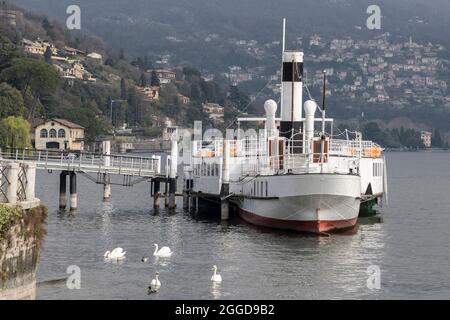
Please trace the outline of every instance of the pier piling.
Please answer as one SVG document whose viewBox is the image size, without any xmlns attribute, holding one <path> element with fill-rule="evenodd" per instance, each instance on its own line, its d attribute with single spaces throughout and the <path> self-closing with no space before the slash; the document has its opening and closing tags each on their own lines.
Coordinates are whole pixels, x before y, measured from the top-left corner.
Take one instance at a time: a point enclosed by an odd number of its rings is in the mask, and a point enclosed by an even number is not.
<svg viewBox="0 0 450 320">
<path fill-rule="evenodd" d="M 59 208 L 61 209 L 65 209 L 67 204 L 66 191 L 66 181 L 67 171 L 61 171 L 60 176 L 59 195 Z"/>
<path fill-rule="evenodd" d="M 109 167 L 111 164 L 111 156 L 110 158 L 111 150 L 111 142 L 109 141 L 103 141 L 102 145 L 103 159 L 103 163 L 105 167 Z M 105 201 L 109 200 L 111 196 L 111 189 L 110 176 L 108 173 L 104 173 L 103 180 L 104 184 L 104 188 L 103 199 Z"/>
<path fill-rule="evenodd" d="M 190 194 L 191 188 L 191 179 L 188 178 L 184 180 L 183 197 L 183 209 L 186 210 L 190 210 L 191 204 Z"/>
<path fill-rule="evenodd" d="M 76 173 L 72 171 L 71 173 L 70 171 L 70 210 L 76 210 L 77 208 L 77 178 Z"/>
<path fill-rule="evenodd" d="M 103 199 L 104 201 L 108 201 L 111 197 L 111 190 L 110 175 L 106 173 L 104 173 L 103 181 L 104 181 Z"/>
<path fill-rule="evenodd" d="M 229 192 L 230 194 L 229 185 L 229 144 L 228 140 L 223 140 L 223 144 L 222 167 L 222 181 L 220 197 L 221 199 L 221 220 L 229 220 Z"/>
<path fill-rule="evenodd" d="M 175 196 L 176 192 L 176 178 L 170 178 L 169 181 L 169 200 L 168 207 L 169 209 L 173 209 L 176 208 Z"/>
<path fill-rule="evenodd" d="M 171 148 L 170 167 L 168 183 L 169 182 L 168 206 L 169 209 L 173 209 L 176 208 L 175 196 L 177 187 L 177 183 L 176 179 L 177 175 L 178 153 L 178 143 L 176 139 L 172 139 L 171 144 Z"/>
<path fill-rule="evenodd" d="M 160 195 L 160 181 L 154 180 L 153 183 L 153 197 L 154 201 L 153 205 L 154 209 L 159 209 L 160 205 L 160 199 L 159 201 Z"/>
</svg>

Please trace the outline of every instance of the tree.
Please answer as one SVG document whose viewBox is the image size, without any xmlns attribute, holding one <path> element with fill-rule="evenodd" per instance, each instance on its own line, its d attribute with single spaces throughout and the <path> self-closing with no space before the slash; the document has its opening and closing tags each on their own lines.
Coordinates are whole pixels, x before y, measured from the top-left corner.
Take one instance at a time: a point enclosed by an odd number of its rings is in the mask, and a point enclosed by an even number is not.
<svg viewBox="0 0 450 320">
<path fill-rule="evenodd" d="M 26 120 L 21 117 L 10 116 L 0 121 L 0 146 L 4 148 L 16 148 L 23 149 L 31 147 L 30 137 L 29 133 L 30 129 L 29 124 Z"/>
<path fill-rule="evenodd" d="M 2 69 L 10 66 L 10 62 L 15 58 L 19 57 L 19 53 L 15 45 L 7 38 L 3 36 L 0 36 L 0 69 Z"/>
<path fill-rule="evenodd" d="M 121 78 L 120 87 L 120 95 L 122 100 L 126 100 L 127 98 L 127 90 L 126 83 L 124 78 Z"/>
<path fill-rule="evenodd" d="M 37 106 L 41 99 L 51 95 L 55 93 L 59 80 L 59 74 L 54 68 L 46 64 L 45 62 L 28 58 L 18 58 L 13 60 L 11 67 L 6 69 L 0 74 L 0 78 L 12 85 L 21 91 L 23 97 L 26 99 L 27 96 L 31 95 L 31 100 L 29 103 L 29 111 L 28 118 L 33 118 Z"/>
<path fill-rule="evenodd" d="M 147 78 L 145 72 L 141 72 L 140 81 L 140 86 L 142 87 L 146 87 L 147 85 Z"/>
<path fill-rule="evenodd" d="M 123 48 L 121 48 L 119 54 L 119 59 L 121 60 L 125 60 L 125 52 Z"/>
<path fill-rule="evenodd" d="M 50 47 L 48 45 L 44 54 L 44 59 L 46 63 L 52 65 L 52 59 L 53 53 Z"/>
<path fill-rule="evenodd" d="M 201 76 L 201 75 L 200 71 L 192 67 L 191 67 L 188 66 L 183 68 L 183 74 L 185 75 L 185 79 L 189 81 L 191 81 L 192 76 L 193 77 L 197 77 L 200 78 Z"/>
<path fill-rule="evenodd" d="M 151 86 L 160 86 L 160 81 L 157 75 L 155 70 L 153 70 L 151 74 Z"/>
<path fill-rule="evenodd" d="M 431 142 L 433 147 L 439 148 L 443 147 L 443 143 L 442 138 L 440 132 L 441 131 L 437 128 L 435 128 L 435 129 L 432 136 L 432 140 Z"/>
<path fill-rule="evenodd" d="M 228 100 L 230 101 L 233 106 L 239 110 L 243 110 L 250 102 L 250 99 L 246 94 L 239 90 L 237 86 L 230 86 L 229 92 L 229 96 Z"/>
<path fill-rule="evenodd" d="M 4 118 L 10 116 L 23 116 L 25 108 L 24 103 L 23 97 L 20 91 L 10 85 L 6 83 L 0 83 L 0 118 Z"/>
<path fill-rule="evenodd" d="M 46 16 L 42 22 L 42 27 L 46 32 L 49 37 L 53 40 L 55 40 L 55 32 L 53 24 L 52 25 Z"/>
</svg>

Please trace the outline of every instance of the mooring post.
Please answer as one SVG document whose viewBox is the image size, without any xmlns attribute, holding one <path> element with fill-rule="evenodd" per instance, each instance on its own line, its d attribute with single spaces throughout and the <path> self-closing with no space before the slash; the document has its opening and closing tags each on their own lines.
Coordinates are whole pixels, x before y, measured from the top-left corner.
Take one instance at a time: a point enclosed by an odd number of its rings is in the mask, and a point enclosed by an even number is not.
<svg viewBox="0 0 450 320">
<path fill-rule="evenodd" d="M 18 163 L 13 162 L 8 164 L 8 168 L 7 179 L 9 182 L 7 189 L 7 195 L 8 203 L 14 204 L 17 203 L 18 198 L 17 197 L 18 181 L 19 163 Z"/>
<path fill-rule="evenodd" d="M 154 209 L 158 209 L 160 206 L 160 181 L 156 180 L 154 180 L 153 183 L 153 193 L 154 203 L 153 205 Z"/>
<path fill-rule="evenodd" d="M 103 196 L 103 200 L 106 201 L 110 199 L 111 198 L 112 188 L 111 189 L 110 175 L 106 173 L 104 173 L 103 176 L 104 185 Z"/>
<path fill-rule="evenodd" d="M 70 210 L 76 210 L 77 208 L 77 177 L 75 172 L 71 171 L 70 174 Z"/>
<path fill-rule="evenodd" d="M 102 150 L 104 158 L 104 166 L 108 168 L 111 164 L 111 156 L 110 158 L 111 150 L 111 145 L 110 141 L 103 141 L 102 146 Z M 106 201 L 110 199 L 112 191 L 111 187 L 110 174 L 105 172 L 103 178 L 104 185 L 103 200 Z"/>
<path fill-rule="evenodd" d="M 195 195 L 195 213 L 198 213 L 199 211 L 199 204 L 198 195 Z"/>
<path fill-rule="evenodd" d="M 66 191 L 66 181 L 67 171 L 61 171 L 60 176 L 59 195 L 59 208 L 61 209 L 65 209 L 67 204 Z"/>
<path fill-rule="evenodd" d="M 222 180 L 220 196 L 221 200 L 221 220 L 229 220 L 229 198 L 228 200 L 229 192 L 229 144 L 228 140 L 223 140 L 223 144 L 222 167 Z"/>
<path fill-rule="evenodd" d="M 36 171 L 36 164 L 32 163 L 28 163 L 27 166 L 27 183 L 25 192 L 26 194 L 26 199 L 27 201 L 31 201 L 35 199 L 35 191 Z"/>
<path fill-rule="evenodd" d="M 189 179 L 184 178 L 183 189 L 183 208 L 184 210 L 188 210 L 189 208 Z"/>
<path fill-rule="evenodd" d="M 170 161 L 169 184 L 169 201 L 168 205 L 169 209 L 173 209 L 176 208 L 175 193 L 176 195 L 177 183 L 176 179 L 177 177 L 178 153 L 178 142 L 176 139 L 172 139 L 171 144 L 171 156 Z"/>
</svg>

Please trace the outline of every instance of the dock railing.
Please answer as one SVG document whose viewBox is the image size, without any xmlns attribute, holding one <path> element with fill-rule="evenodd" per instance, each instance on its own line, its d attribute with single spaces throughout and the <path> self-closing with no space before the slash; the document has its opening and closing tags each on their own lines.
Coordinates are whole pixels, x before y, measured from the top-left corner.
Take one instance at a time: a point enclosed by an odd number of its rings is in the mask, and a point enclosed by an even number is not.
<svg viewBox="0 0 450 320">
<path fill-rule="evenodd" d="M 2 148 L 0 154 L 1 158 L 10 160 L 21 161 L 36 162 L 38 169 L 55 170 L 75 170 L 87 172 L 96 172 L 142 176 L 149 176 L 161 173 L 160 157 L 155 156 L 151 157 L 129 156 L 108 154 L 110 155 L 86 152 L 72 151 L 22 149 Z"/>
</svg>

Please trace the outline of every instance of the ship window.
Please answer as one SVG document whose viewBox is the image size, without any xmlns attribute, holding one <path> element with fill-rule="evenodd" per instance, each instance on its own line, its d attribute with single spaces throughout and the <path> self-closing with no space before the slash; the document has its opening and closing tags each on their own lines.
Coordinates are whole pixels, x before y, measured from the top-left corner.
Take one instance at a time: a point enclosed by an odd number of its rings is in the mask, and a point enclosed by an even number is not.
<svg viewBox="0 0 450 320">
<path fill-rule="evenodd" d="M 260 195 L 263 196 L 263 183 L 265 182 L 261 181 L 260 186 Z"/>
<path fill-rule="evenodd" d="M 268 183 L 266 180 L 265 185 L 265 196 L 268 197 Z"/>
</svg>

